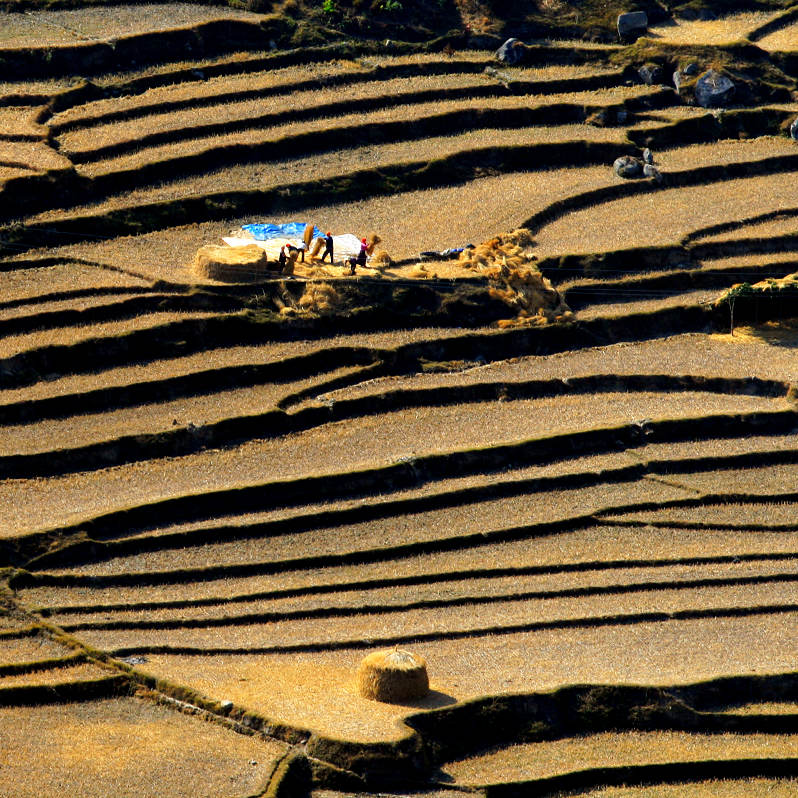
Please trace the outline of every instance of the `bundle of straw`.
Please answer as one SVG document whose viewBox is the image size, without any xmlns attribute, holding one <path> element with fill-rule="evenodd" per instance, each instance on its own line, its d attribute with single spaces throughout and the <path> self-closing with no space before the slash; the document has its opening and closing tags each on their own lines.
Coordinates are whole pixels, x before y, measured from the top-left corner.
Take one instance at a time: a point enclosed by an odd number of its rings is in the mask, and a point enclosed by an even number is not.
<svg viewBox="0 0 798 798">
<path fill-rule="evenodd" d="M 372 653 L 364 658 L 358 670 L 358 688 L 361 696 L 368 699 L 389 703 L 397 703 L 419 699 L 427 695 L 429 691 L 429 682 L 424 657 L 402 650 L 396 648 Z"/>
</svg>

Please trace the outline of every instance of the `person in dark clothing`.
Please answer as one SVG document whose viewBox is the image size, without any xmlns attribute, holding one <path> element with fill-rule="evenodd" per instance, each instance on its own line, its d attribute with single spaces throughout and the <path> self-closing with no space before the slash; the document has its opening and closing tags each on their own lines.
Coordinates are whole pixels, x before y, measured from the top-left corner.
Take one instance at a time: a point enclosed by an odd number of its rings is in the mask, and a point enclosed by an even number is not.
<svg viewBox="0 0 798 798">
<path fill-rule="evenodd" d="M 323 262 L 328 253 L 330 257 L 330 264 L 334 263 L 333 246 L 333 240 L 331 232 L 327 231 L 324 238 L 325 245 L 325 249 L 322 255 L 320 260 Z"/>
<path fill-rule="evenodd" d="M 287 258 L 285 251 L 285 246 L 282 246 L 278 257 L 278 263 L 281 273 L 285 267 Z"/>
<path fill-rule="evenodd" d="M 362 237 L 361 242 L 360 251 L 356 258 L 351 258 L 347 261 L 350 268 L 351 275 L 355 275 L 356 266 L 360 266 L 362 268 L 366 266 L 367 254 L 368 247 L 366 239 Z"/>
<path fill-rule="evenodd" d="M 287 247 L 289 255 L 295 252 L 301 257 L 301 262 L 305 262 L 305 247 L 301 245 L 299 247 L 289 244 L 288 243 Z"/>
</svg>

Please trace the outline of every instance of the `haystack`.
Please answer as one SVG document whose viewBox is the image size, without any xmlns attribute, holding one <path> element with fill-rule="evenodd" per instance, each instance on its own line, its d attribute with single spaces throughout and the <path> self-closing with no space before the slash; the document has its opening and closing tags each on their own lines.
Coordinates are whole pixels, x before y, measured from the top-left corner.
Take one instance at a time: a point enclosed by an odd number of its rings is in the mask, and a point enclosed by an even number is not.
<svg viewBox="0 0 798 798">
<path fill-rule="evenodd" d="M 383 248 L 374 254 L 369 264 L 371 267 L 380 270 L 389 268 L 393 265 L 393 261 L 390 255 Z"/>
<path fill-rule="evenodd" d="M 461 265 L 484 275 L 492 284 L 490 291 L 492 298 L 500 300 L 516 312 L 516 318 L 501 325 L 516 324 L 540 324 L 572 316 L 571 312 L 549 280 L 542 275 L 534 263 L 533 240 L 529 230 L 521 228 L 495 237 L 475 247 L 464 250 L 460 257 Z"/>
<path fill-rule="evenodd" d="M 358 689 L 361 696 L 368 699 L 389 703 L 397 703 L 424 698 L 430 691 L 425 658 L 407 651 L 394 648 L 370 654 L 363 659 L 358 671 Z"/>
<path fill-rule="evenodd" d="M 261 279 L 270 274 L 267 256 L 263 249 L 253 244 L 241 247 L 235 247 L 216 245 L 207 245 L 200 248 L 197 252 L 191 267 L 192 273 L 198 277 L 224 282 L 243 282 Z"/>
<path fill-rule="evenodd" d="M 368 256 L 372 256 L 372 255 L 377 244 L 381 243 L 381 237 L 375 233 L 371 232 L 366 238 L 367 240 L 367 247 L 366 252 Z"/>
<path fill-rule="evenodd" d="M 321 315 L 331 315 L 339 309 L 342 301 L 339 292 L 328 282 L 308 282 L 305 291 L 298 301 L 298 306 L 300 310 Z"/>
</svg>

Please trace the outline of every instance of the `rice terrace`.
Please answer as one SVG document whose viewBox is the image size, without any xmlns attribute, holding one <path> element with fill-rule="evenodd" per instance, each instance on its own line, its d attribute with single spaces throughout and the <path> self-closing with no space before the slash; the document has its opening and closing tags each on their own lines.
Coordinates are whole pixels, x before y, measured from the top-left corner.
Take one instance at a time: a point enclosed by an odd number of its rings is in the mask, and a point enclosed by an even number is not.
<svg viewBox="0 0 798 798">
<path fill-rule="evenodd" d="M 792 0 L 224 0 L 127 4 L 113 0 L 3 0 L 0 20 L 0 798 L 504 798 L 577 795 L 592 798 L 785 798 L 798 796 L 798 5 Z"/>
</svg>

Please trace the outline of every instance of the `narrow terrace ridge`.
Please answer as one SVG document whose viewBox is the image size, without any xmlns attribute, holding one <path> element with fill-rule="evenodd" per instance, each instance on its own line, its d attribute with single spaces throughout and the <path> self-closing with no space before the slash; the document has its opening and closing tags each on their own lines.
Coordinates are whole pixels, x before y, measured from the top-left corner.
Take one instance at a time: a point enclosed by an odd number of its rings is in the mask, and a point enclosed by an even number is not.
<svg viewBox="0 0 798 798">
<path fill-rule="evenodd" d="M 169 228 L 184 224 L 226 218 L 233 214 L 244 216 L 265 206 L 284 211 L 297 211 L 328 202 L 331 195 L 340 202 L 469 182 L 480 176 L 487 160 L 497 172 L 504 173 L 527 169 L 530 160 L 551 164 L 583 165 L 604 164 L 629 151 L 629 147 L 609 142 L 573 141 L 477 149 L 444 156 L 433 161 L 410 162 L 374 170 L 363 170 L 324 180 L 291 184 L 289 195 L 280 187 L 222 192 L 133 206 L 77 216 L 60 216 L 46 221 L 32 222 L 13 234 L 9 242 L 21 250 L 42 246 L 42 242 L 57 245 L 84 242 L 87 236 L 108 238 Z M 786 155 L 724 165 L 702 166 L 668 174 L 668 188 L 687 188 L 776 174 L 788 174 L 798 168 L 798 155 Z M 613 184 L 558 200 L 520 224 L 538 233 L 565 215 L 597 204 L 662 191 L 656 184 L 639 181 L 634 183 Z M 108 175 L 108 185 L 94 184 L 102 197 L 130 187 L 120 175 Z M 138 186 L 155 180 L 144 168 L 130 174 Z M 229 163 L 238 162 L 244 151 L 231 150 Z M 155 165 L 158 180 L 167 179 L 176 173 L 162 174 L 160 165 Z M 182 171 L 184 165 L 181 159 L 168 163 Z M 247 157 L 260 157 L 247 146 Z"/>
<path fill-rule="evenodd" d="M 227 580 L 235 584 L 229 594 L 201 594 L 195 589 L 188 598 L 148 599 L 148 590 L 126 591 L 101 588 L 82 592 L 83 603 L 63 603 L 75 595 L 70 589 L 32 587 L 19 593 L 31 612 L 62 627 L 71 623 L 110 621 L 169 620 L 181 613 L 191 613 L 193 617 L 216 617 L 231 610 L 241 613 L 264 608 L 286 612 L 311 612 L 332 606 L 353 607 L 381 599 L 380 606 L 389 608 L 409 602 L 438 599 L 443 585 L 447 597 L 454 599 L 469 595 L 480 597 L 489 596 L 508 587 L 541 594 L 586 595 L 591 591 L 610 591 L 628 586 L 653 584 L 664 586 L 715 580 L 771 578 L 794 574 L 798 555 L 795 551 L 759 552 L 735 549 L 736 553 L 701 557 L 691 563 L 687 557 L 658 560 L 646 565 L 630 558 L 627 565 L 607 560 L 593 569 L 565 571 L 557 568 L 569 564 L 562 562 L 553 564 L 547 573 L 542 573 L 539 565 L 520 564 L 503 567 L 455 567 L 466 563 L 450 560 L 444 563 L 433 560 L 426 569 L 423 564 L 401 576 L 372 574 L 371 570 L 363 568 L 337 573 L 323 574 L 323 582 L 316 579 L 317 572 L 295 572 L 295 581 L 262 580 L 256 584 L 245 580 Z"/>
<path fill-rule="evenodd" d="M 349 604 L 344 606 L 332 605 L 288 611 L 231 613 L 225 612 L 216 616 L 203 614 L 198 617 L 183 614 L 170 618 L 139 620 L 94 620 L 65 623 L 63 618 L 54 618 L 52 613 L 47 614 L 59 627 L 69 634 L 80 631 L 103 630 L 110 631 L 159 630 L 239 626 L 331 618 L 346 618 L 361 615 L 395 614 L 418 610 L 428 610 L 527 601 L 588 598 L 665 591 L 692 591 L 711 588 L 762 585 L 786 585 L 798 581 L 798 573 L 787 572 L 740 577 L 688 579 L 676 579 L 659 582 L 646 582 L 544 591 L 518 591 L 485 595 L 466 595 L 455 598 L 408 601 L 400 604 L 368 603 Z"/>
<path fill-rule="evenodd" d="M 416 512 L 428 507 L 444 507 L 495 496 L 517 495 L 522 492 L 551 490 L 571 486 L 633 481 L 647 474 L 658 475 L 707 472 L 795 462 L 795 452 L 790 447 L 774 451 L 768 446 L 752 451 L 694 456 L 695 436 L 689 433 L 686 439 L 694 447 L 689 456 L 667 456 L 609 468 L 597 473 L 590 471 L 553 477 L 512 480 L 505 484 L 469 487 L 425 497 L 410 497 L 377 504 L 373 508 L 363 507 L 325 513 L 317 519 L 318 523 L 331 523 L 381 517 L 391 513 Z M 280 481 L 213 491 L 207 494 L 171 497 L 80 520 L 70 525 L 18 537 L 18 545 L 32 554 L 51 538 L 63 539 L 87 531 L 95 541 L 118 537 L 120 529 L 127 535 L 169 524 L 205 521 L 218 515 L 218 506 L 235 506 L 239 513 L 260 512 L 279 507 L 300 507 L 306 504 L 308 477 L 298 481 Z M 450 456 L 428 458 L 424 468 L 421 462 L 400 462 L 387 468 L 373 468 L 354 473 L 308 478 L 318 500 L 335 501 L 369 495 L 389 489 L 396 491 L 425 485 L 455 473 L 460 475 L 490 473 L 507 467 L 504 455 L 510 456 L 514 469 L 531 455 L 531 462 L 537 462 L 540 442 L 525 445 L 484 450 L 483 455 L 491 454 L 492 458 L 475 460 L 470 453 L 452 471 L 449 466 Z M 743 440 L 751 433 L 733 422 L 724 427 L 731 436 L 724 440 L 723 450 L 741 434 Z M 781 431 L 757 428 L 757 434 L 765 433 L 764 441 L 794 429 L 794 421 L 788 416 L 782 416 L 788 427 Z M 304 520 L 295 518 L 286 522 L 287 529 L 300 530 L 309 522 L 313 526 L 316 513 L 312 513 Z M 571 460 L 575 453 L 566 452 L 553 459 L 550 450 L 545 462 Z M 717 444 L 717 434 L 706 431 L 702 439 Z M 233 523 L 226 534 L 242 534 L 242 528 Z M 267 527 L 253 526 L 254 534 L 262 534 Z M 729 491 L 726 495 L 731 500 L 742 492 Z M 657 447 L 646 435 L 646 445 Z M 274 528 L 275 534 L 281 526 L 280 521 Z M 178 543 L 183 539 L 179 533 L 175 539 Z M 207 534 L 222 534 L 222 529 Z M 788 501 L 789 492 L 781 494 Z"/>
<path fill-rule="evenodd" d="M 416 408 L 434 408 L 484 402 L 531 400 L 588 393 L 644 393 L 706 392 L 720 395 L 771 398 L 785 398 L 791 387 L 791 383 L 750 379 L 674 377 L 667 375 L 645 375 L 639 377 L 612 375 L 576 378 L 565 384 L 562 380 L 484 383 L 413 390 L 392 391 L 360 398 L 336 400 L 332 406 L 310 406 L 287 412 L 274 424 L 276 408 L 286 405 L 288 399 L 340 389 L 384 373 L 378 363 L 364 372 L 357 365 L 329 374 L 326 380 L 316 379 L 280 390 L 278 399 L 267 401 L 259 395 L 274 397 L 274 391 L 260 375 L 247 369 L 245 385 L 233 384 L 226 388 L 208 379 L 199 395 L 194 390 L 187 395 L 195 397 L 195 409 L 186 411 L 203 417 L 202 435 L 216 447 L 252 437 L 265 437 L 311 429 L 330 423 Z M 137 406 L 147 405 L 147 419 L 130 413 L 115 418 L 108 407 L 93 415 L 73 397 L 64 397 L 64 402 L 80 408 L 84 431 L 74 432 L 71 416 L 63 424 L 37 425 L 34 436 L 31 424 L 13 426 L 5 432 L 0 429 L 0 451 L 5 450 L 4 457 L 29 456 L 46 451 L 73 458 L 77 467 L 87 446 L 124 447 L 133 434 L 145 452 L 155 441 L 154 436 L 183 436 L 186 428 L 174 424 L 175 395 L 157 390 L 161 385 L 148 385 L 148 397 Z M 229 398 L 229 408 L 212 410 L 210 400 L 225 391 Z M 77 445 L 84 439 L 84 446 L 60 447 L 64 438 Z M 240 396 L 240 388 L 256 389 L 263 391 Z M 125 436 L 112 436 L 114 429 L 125 429 Z M 238 415 L 230 415 L 230 411 L 237 403 L 241 409 Z M 110 458 L 100 455 L 104 466 L 112 462 Z M 259 412 L 246 414 L 248 407 L 257 407 Z M 199 383 L 191 380 L 182 382 L 194 387 Z M 260 409 L 264 403 L 272 407 L 265 412 Z M 202 405 L 202 397 L 207 399 L 208 411 Z M 209 419 L 209 414 L 222 416 L 217 420 Z M 29 413 L 31 405 L 22 405 Z"/>
<path fill-rule="evenodd" d="M 256 312 L 218 313 L 196 310 L 193 319 L 166 314 L 149 314 L 153 324 L 132 329 L 120 325 L 122 334 L 109 322 L 108 332 L 95 328 L 74 328 L 76 341 L 68 344 L 54 342 L 54 333 L 32 333 L 7 341 L 10 356 L 0 359 L 3 375 L 0 388 L 15 389 L 38 382 L 42 374 L 79 374 L 165 359 L 161 353 L 167 351 L 172 359 L 220 347 L 297 340 L 298 332 L 269 314 L 261 315 Z M 507 331 L 479 328 L 479 324 L 495 320 L 498 309 L 505 313 L 505 307 L 487 307 L 487 319 L 478 315 L 472 322 L 473 332 L 456 334 L 454 330 L 441 336 L 438 328 L 455 324 L 455 317 L 441 305 L 441 312 L 412 315 L 401 312 L 390 314 L 390 304 L 338 319 L 336 334 L 385 331 L 387 327 L 403 330 L 410 321 L 433 330 L 431 337 L 374 353 L 374 358 L 386 360 L 397 374 L 403 369 L 420 370 L 421 359 L 496 360 L 514 356 L 519 352 L 553 353 L 608 343 L 652 338 L 681 333 L 700 332 L 726 326 L 725 314 L 709 307 L 638 313 L 618 318 L 597 318 L 587 322 Z M 331 321 L 321 318 L 306 325 L 303 337 L 321 340 L 331 331 Z M 385 295 L 384 284 L 364 283 L 354 288 Z M 456 289 L 457 281 L 449 281 L 448 288 Z M 422 284 L 419 291 L 428 291 Z M 93 330 L 96 336 L 86 337 Z"/>
<path fill-rule="evenodd" d="M 593 629 L 605 627 L 705 619 L 740 618 L 764 615 L 798 615 L 798 603 L 775 603 L 750 606 L 714 606 L 704 609 L 688 609 L 664 612 L 654 611 L 574 618 L 512 624 L 496 624 L 459 630 L 432 632 L 412 632 L 402 635 L 369 635 L 367 639 L 355 638 L 330 641 L 309 641 L 290 644 L 213 646 L 215 645 L 174 645 L 155 643 L 147 645 L 123 645 L 109 646 L 106 650 L 113 658 L 147 655 L 180 655 L 184 656 L 241 654 L 262 655 L 328 651 L 361 650 L 434 641 L 459 640 L 537 631 L 572 629 Z M 103 644 L 102 631 L 85 636 L 95 646 Z"/>
<path fill-rule="evenodd" d="M 356 114 L 366 119 L 394 106 L 408 107 L 433 103 L 444 106 L 459 100 L 486 100 L 515 94 L 540 96 L 555 95 L 559 102 L 550 105 L 552 115 L 566 117 L 568 96 L 573 92 L 575 101 L 590 99 L 595 107 L 605 98 L 594 84 L 602 84 L 607 99 L 633 104 L 631 98 L 657 95 L 645 89 L 617 89 L 624 84 L 619 75 L 590 80 L 582 78 L 550 84 L 527 81 L 514 81 L 509 88 L 479 74 L 468 79 L 457 76 L 437 80 L 440 86 L 423 89 L 413 87 L 414 78 L 389 81 L 373 86 L 388 93 L 380 94 L 368 91 L 372 86 L 367 82 L 359 86 L 361 96 L 320 103 L 319 99 L 329 97 L 329 89 L 285 95 L 283 103 L 272 103 L 273 108 L 264 114 L 260 96 L 234 103 L 232 97 L 225 97 L 214 115 L 222 120 L 198 125 L 192 105 L 184 112 L 169 109 L 168 113 L 141 115 L 152 132 L 140 134 L 137 116 L 131 122 L 103 123 L 100 130 L 92 125 L 93 136 L 61 134 L 59 150 L 74 163 L 79 164 L 115 158 L 128 153 L 172 143 L 254 129 L 265 129 L 318 119 L 341 117 Z M 423 115 L 414 124 L 429 124 Z M 135 138 L 124 138 L 139 132 Z M 98 140 L 110 142 L 98 145 Z"/>
<path fill-rule="evenodd" d="M 360 100 L 352 99 L 322 104 L 315 108 L 287 110 L 280 112 L 280 121 L 303 121 L 322 116 L 336 116 L 364 109 L 372 111 L 375 103 L 388 105 L 422 103 L 434 100 L 451 100 L 463 97 L 490 97 L 511 94 L 532 94 L 536 95 L 561 94 L 613 88 L 624 84 L 625 72 L 616 70 L 577 76 L 530 80 L 514 72 L 509 81 L 500 81 L 483 69 L 483 63 L 450 61 L 443 64 L 427 64 L 392 66 L 346 75 L 331 75 L 293 83 L 208 94 L 204 84 L 197 85 L 197 95 L 134 105 L 120 110 L 105 110 L 92 114 L 93 105 L 72 107 L 84 111 L 83 115 L 68 114 L 61 122 L 57 115 L 48 125 L 52 136 L 58 137 L 75 130 L 82 130 L 192 109 L 212 107 L 221 103 L 243 102 L 249 100 L 262 100 L 263 96 L 285 97 L 286 101 L 321 93 L 327 94 L 331 88 L 356 87 L 367 95 Z M 462 89 L 446 88 L 415 89 L 398 93 L 394 100 L 393 94 L 376 94 L 367 90 L 373 82 L 375 89 L 383 89 L 385 84 L 404 82 L 408 84 L 420 77 L 429 78 L 433 76 L 453 78 L 457 76 L 464 85 Z M 259 118 L 264 126 L 271 114 Z M 100 101 L 113 107 L 117 101 Z M 195 133 L 202 126 L 192 128 Z"/>
<path fill-rule="evenodd" d="M 330 408 L 321 406 L 288 414 L 276 408 L 252 415 L 224 419 L 197 427 L 193 425 L 154 432 L 147 431 L 71 448 L 56 448 L 23 454 L 6 454 L 0 458 L 0 473 L 6 478 L 30 478 L 106 468 L 108 466 L 189 454 L 200 449 L 227 447 L 251 440 L 266 440 L 315 429 L 330 421 L 346 419 L 346 414 L 336 419 Z M 487 462 L 502 459 L 510 451 L 536 450 L 534 458 L 545 459 L 545 447 L 557 446 L 572 452 L 597 454 L 618 449 L 620 440 L 630 445 L 646 434 L 653 440 L 685 440 L 698 435 L 702 426 L 709 435 L 728 434 L 727 430 L 735 423 L 747 431 L 765 428 L 780 432 L 795 426 L 798 415 L 788 407 L 777 407 L 775 401 L 761 400 L 760 405 L 751 410 L 751 401 L 728 402 L 729 412 L 703 415 L 684 398 L 685 403 L 658 420 L 619 425 L 597 426 L 591 430 L 568 432 L 548 436 L 495 447 L 492 454 L 490 446 L 479 440 L 473 449 L 466 448 L 443 454 L 424 453 L 414 458 L 418 468 L 424 468 L 426 463 L 472 457 Z M 138 423 L 148 425 L 150 421 L 143 419 Z M 357 412 L 354 421 L 361 417 Z"/>
<path fill-rule="evenodd" d="M 693 499 L 673 498 L 653 504 L 639 501 L 632 505 L 608 507 L 605 499 L 592 499 L 593 506 L 587 514 L 575 516 L 563 511 L 555 521 L 527 523 L 518 526 L 449 536 L 438 535 L 413 542 L 378 548 L 373 547 L 344 551 L 333 556 L 319 555 L 167 570 L 163 571 L 116 573 L 112 562 L 105 570 L 95 568 L 95 574 L 83 574 L 86 563 L 108 562 L 112 558 L 92 557 L 91 547 L 85 545 L 75 553 L 76 567 L 69 569 L 72 558 L 67 548 L 65 561 L 55 554 L 30 563 L 32 568 L 59 565 L 68 569 L 57 573 L 33 571 L 18 572 L 10 583 L 15 590 L 43 585 L 60 586 L 108 586 L 168 584 L 178 582 L 205 581 L 258 574 L 272 574 L 290 570 L 303 571 L 314 568 L 404 559 L 426 553 L 453 551 L 548 536 L 574 530 L 591 528 L 607 516 L 637 511 L 644 507 L 693 506 L 714 502 L 764 501 L 768 499 L 788 500 L 796 498 L 787 493 L 774 496 L 727 494 L 716 496 L 699 496 Z M 589 571 L 603 568 L 644 567 L 681 563 L 722 562 L 736 558 L 736 554 L 705 559 L 696 555 L 680 560 L 622 560 L 603 563 L 585 561 L 564 565 L 546 565 L 526 573 L 549 573 L 551 568 L 560 568 L 564 571 Z M 770 554 L 757 552 L 752 554 L 738 554 L 741 559 L 767 560 L 770 556 L 777 560 L 784 559 L 782 552 Z M 671 487 L 671 497 L 687 491 Z M 355 519 L 337 518 L 338 523 Z M 128 553 L 122 549 L 117 554 L 123 557 Z M 287 528 L 282 534 L 291 534 Z"/>
</svg>

